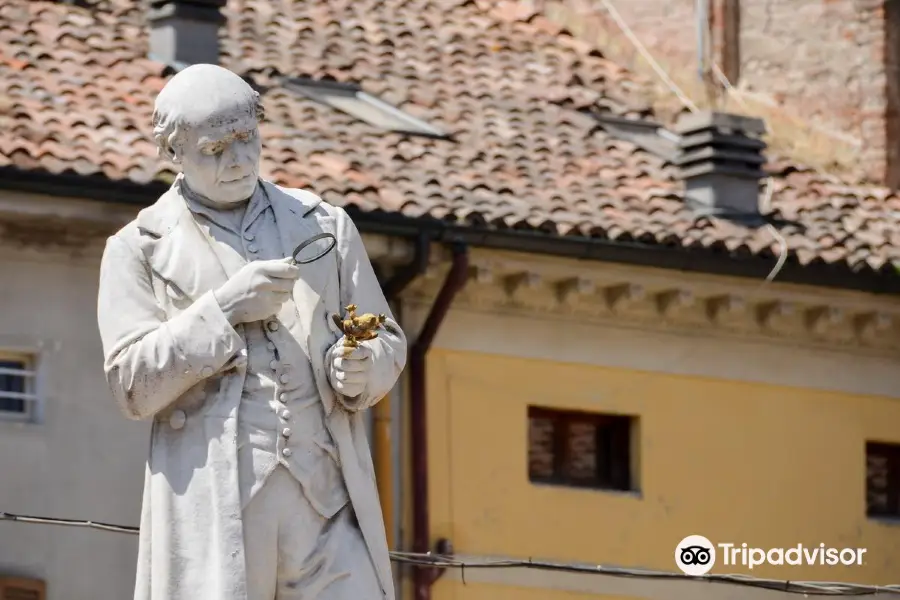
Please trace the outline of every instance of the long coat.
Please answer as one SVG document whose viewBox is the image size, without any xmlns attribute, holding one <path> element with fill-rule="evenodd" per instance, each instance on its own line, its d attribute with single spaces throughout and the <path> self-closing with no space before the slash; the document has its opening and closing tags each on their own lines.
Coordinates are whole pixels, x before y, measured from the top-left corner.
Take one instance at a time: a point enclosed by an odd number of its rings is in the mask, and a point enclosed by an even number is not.
<svg viewBox="0 0 900 600">
<path fill-rule="evenodd" d="M 105 370 L 112 393 L 128 419 L 153 419 L 143 499 L 135 600 L 243 600 L 247 597 L 236 440 L 238 409 L 247 363 L 241 325 L 230 326 L 212 294 L 229 276 L 187 208 L 177 181 L 169 191 L 108 240 L 102 259 L 98 303 L 98 319 L 105 357 Z M 389 393 L 406 363 L 406 338 L 390 312 L 356 228 L 346 212 L 305 191 L 285 189 L 263 182 L 274 210 L 285 256 L 300 242 L 325 231 L 337 236 L 336 249 L 320 261 L 300 266 L 302 273 L 292 292 L 296 310 L 287 303 L 276 317 L 303 346 L 310 360 L 352 504 L 386 600 L 395 600 L 390 562 L 371 456 L 361 412 Z M 363 312 L 386 313 L 388 327 L 368 343 L 374 354 L 367 391 L 352 400 L 335 393 L 327 379 L 325 354 L 342 335 L 330 317 L 352 302 Z"/>
</svg>

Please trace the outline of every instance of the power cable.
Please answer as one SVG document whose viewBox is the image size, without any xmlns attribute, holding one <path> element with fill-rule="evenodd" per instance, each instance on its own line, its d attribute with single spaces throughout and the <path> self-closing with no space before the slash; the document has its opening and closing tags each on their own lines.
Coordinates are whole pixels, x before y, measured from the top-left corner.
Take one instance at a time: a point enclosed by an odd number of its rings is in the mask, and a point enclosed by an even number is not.
<svg viewBox="0 0 900 600">
<path fill-rule="evenodd" d="M 626 37 L 661 79 L 678 98 L 684 106 L 694 113 L 699 112 L 699 108 L 681 89 L 672 79 L 665 70 L 655 59 L 614 6 L 611 0 L 599 0 L 603 6 Z M 788 245 L 786 239 L 771 223 L 766 223 L 765 228 L 778 246 L 778 258 L 776 264 L 766 277 L 763 284 L 773 281 L 777 275 L 782 269 L 788 258 Z M 711 60 L 713 73 L 746 112 L 750 112 L 748 107 L 739 96 L 724 74 L 715 62 Z M 763 214 L 769 210 L 774 186 L 773 178 L 770 174 L 767 178 L 765 195 L 760 205 L 760 210 Z"/>
<path fill-rule="evenodd" d="M 759 588 L 806 595 L 839 596 L 859 596 L 881 594 L 900 595 L 900 585 L 889 585 L 883 586 L 838 582 L 793 581 L 768 579 L 732 574 L 709 574 L 701 576 L 690 576 L 685 574 L 653 570 L 625 568 L 609 566 L 522 559 L 465 558 L 427 553 L 391 551 L 390 556 L 393 562 L 420 567 L 437 568 L 472 569 L 522 568 L 561 572 L 647 579 L 664 579 L 706 581 Z M 49 518 L 0 512 L 0 521 L 11 521 L 28 524 L 40 524 L 87 528 L 134 535 L 139 534 L 139 528 L 95 521 Z"/>
</svg>

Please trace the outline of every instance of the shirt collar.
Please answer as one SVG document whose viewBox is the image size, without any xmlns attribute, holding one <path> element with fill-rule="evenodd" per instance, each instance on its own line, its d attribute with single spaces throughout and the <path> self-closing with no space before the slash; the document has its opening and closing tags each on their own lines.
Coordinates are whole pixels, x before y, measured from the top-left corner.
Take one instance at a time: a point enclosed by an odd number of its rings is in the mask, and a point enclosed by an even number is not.
<svg viewBox="0 0 900 600">
<path fill-rule="evenodd" d="M 233 230 L 233 224 L 224 218 L 220 211 L 203 202 L 200 195 L 190 188 L 184 178 L 183 174 L 179 174 L 175 182 L 179 187 L 188 208 L 194 215 L 202 215 L 225 229 Z M 249 227 L 258 216 L 270 205 L 268 197 L 261 180 L 259 180 L 252 196 L 247 204 L 242 222 L 243 228 Z"/>
</svg>

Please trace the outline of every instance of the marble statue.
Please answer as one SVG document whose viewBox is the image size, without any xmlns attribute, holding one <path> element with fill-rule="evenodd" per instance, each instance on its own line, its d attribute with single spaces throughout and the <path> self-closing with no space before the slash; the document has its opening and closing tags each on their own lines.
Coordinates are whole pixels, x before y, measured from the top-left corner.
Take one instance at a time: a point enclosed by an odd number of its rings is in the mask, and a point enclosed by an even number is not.
<svg viewBox="0 0 900 600">
<path fill-rule="evenodd" d="M 391 566 L 362 412 L 375 404 L 393 387 L 405 365 L 407 343 L 386 302 L 355 225 L 344 211 L 307 191 L 282 188 L 259 178 L 261 105 L 258 93 L 236 74 L 215 65 L 194 65 L 174 75 L 157 97 L 152 121 L 160 152 L 182 167 L 171 188 L 107 241 L 102 260 L 98 299 L 98 320 L 105 358 L 104 369 L 113 394 L 127 418 L 152 420 L 151 444 L 146 470 L 134 599 L 144 600 L 394 600 Z M 339 317 L 349 305 L 376 315 L 383 326 L 374 339 L 344 340 Z M 296 245 L 323 232 L 334 235 L 335 249 L 316 262 L 297 265 L 290 257 Z"/>
</svg>

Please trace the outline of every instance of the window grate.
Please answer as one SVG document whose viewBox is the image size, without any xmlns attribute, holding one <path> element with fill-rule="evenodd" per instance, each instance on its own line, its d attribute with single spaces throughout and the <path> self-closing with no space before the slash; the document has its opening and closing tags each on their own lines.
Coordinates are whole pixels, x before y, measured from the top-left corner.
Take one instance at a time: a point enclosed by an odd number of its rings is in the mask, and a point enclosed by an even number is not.
<svg viewBox="0 0 900 600">
<path fill-rule="evenodd" d="M 34 361 L 31 356 L 19 356 L 0 354 L 0 419 L 18 421 L 32 421 L 35 413 L 35 405 L 38 399 L 35 389 L 35 381 L 36 373 L 33 367 Z"/>
</svg>

